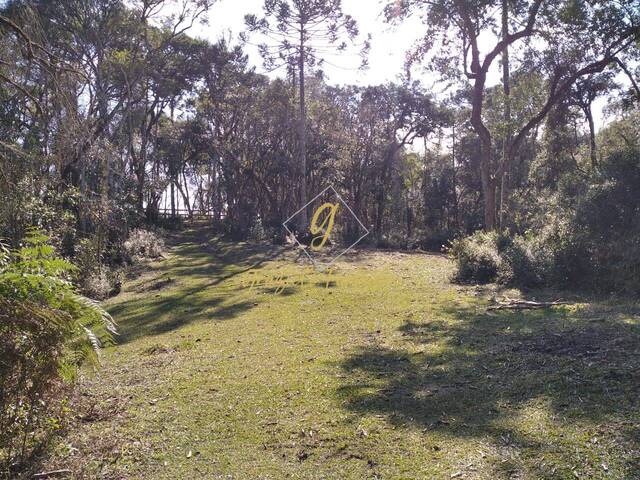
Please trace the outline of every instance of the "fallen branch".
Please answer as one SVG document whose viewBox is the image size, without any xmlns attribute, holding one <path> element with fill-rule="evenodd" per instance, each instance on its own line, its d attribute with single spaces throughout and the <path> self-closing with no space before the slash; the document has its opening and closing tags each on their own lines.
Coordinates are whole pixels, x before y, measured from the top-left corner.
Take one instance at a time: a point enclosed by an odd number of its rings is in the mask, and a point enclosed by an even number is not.
<svg viewBox="0 0 640 480">
<path fill-rule="evenodd" d="M 52 476 L 64 474 L 72 474 L 71 470 L 67 469 L 61 469 L 57 470 L 49 471 L 47 472 L 37 473 L 32 476 L 35 478 L 46 478 Z"/>
<path fill-rule="evenodd" d="M 508 300 L 499 304 L 487 307 L 487 311 L 506 310 L 517 310 L 536 309 L 540 309 L 547 308 L 560 305 L 565 305 L 570 304 L 570 302 L 562 301 L 540 302 L 524 300 Z"/>
</svg>

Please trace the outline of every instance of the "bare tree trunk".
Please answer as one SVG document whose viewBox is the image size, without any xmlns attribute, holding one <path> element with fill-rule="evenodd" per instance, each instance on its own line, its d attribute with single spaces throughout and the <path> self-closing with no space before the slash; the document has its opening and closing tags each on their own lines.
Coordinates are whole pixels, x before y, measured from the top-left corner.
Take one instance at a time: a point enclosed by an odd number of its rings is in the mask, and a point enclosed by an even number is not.
<svg viewBox="0 0 640 480">
<path fill-rule="evenodd" d="M 300 197 L 301 206 L 307 204 L 307 195 L 306 186 L 307 176 L 306 153 L 306 110 L 305 87 L 305 68 L 304 45 L 305 41 L 304 36 L 304 28 L 301 23 L 300 30 L 300 40 L 298 66 L 300 80 L 299 85 L 299 105 L 300 109 L 299 116 L 299 132 L 300 166 Z M 299 226 L 304 229 L 308 229 L 308 221 L 306 208 L 300 212 Z"/>
<path fill-rule="evenodd" d="M 494 176 L 494 169 L 492 160 L 493 150 L 492 145 L 493 143 L 491 134 L 484 124 L 482 118 L 482 113 L 484 93 L 484 84 L 486 80 L 486 72 L 482 70 L 478 70 L 474 86 L 472 101 L 472 112 L 470 122 L 480 141 L 480 168 L 484 207 L 484 225 L 485 231 L 491 231 L 496 229 L 496 189 L 497 185 Z"/>
<path fill-rule="evenodd" d="M 170 185 L 171 205 L 171 209 L 172 217 L 175 217 L 176 215 L 175 194 L 175 190 L 174 181 L 172 178 Z"/>
<path fill-rule="evenodd" d="M 80 159 L 79 178 L 79 188 L 82 198 L 87 198 L 86 166 L 86 162 L 84 158 Z M 89 208 L 85 202 L 80 202 L 79 215 L 79 226 L 81 232 L 88 232 L 88 222 Z"/>
<path fill-rule="evenodd" d="M 454 229 L 457 231 L 459 227 L 459 205 L 457 193 L 457 185 L 456 162 L 456 137 L 455 118 L 452 127 L 452 182 L 453 198 L 454 206 L 453 204 L 454 212 L 453 211 L 454 219 Z M 426 153 L 426 147 L 425 150 Z"/>
<path fill-rule="evenodd" d="M 379 178 L 379 186 L 376 193 L 375 206 L 375 232 L 376 242 L 380 244 L 383 236 L 384 220 L 384 214 L 386 209 L 387 191 L 387 187 L 390 182 L 390 177 L 397 154 L 402 147 L 394 138 L 389 144 L 388 149 L 385 154 Z"/>
<path fill-rule="evenodd" d="M 590 141 L 590 153 L 591 165 L 594 170 L 597 166 L 597 150 L 595 132 L 595 126 L 592 112 L 590 104 L 587 104 L 584 109 L 585 116 L 587 117 L 589 129 Z"/>
<path fill-rule="evenodd" d="M 145 177 L 146 163 L 145 156 L 143 152 L 141 152 L 136 169 L 136 175 L 137 179 L 136 192 L 137 208 L 138 212 L 142 215 L 144 214 L 144 197 Z M 143 147 L 146 148 L 146 145 Z"/>
<path fill-rule="evenodd" d="M 182 184 L 183 185 L 179 184 L 179 190 L 182 196 L 190 218 L 193 214 L 192 209 L 191 200 L 189 192 L 188 182 L 187 179 L 186 174 L 183 166 L 182 175 Z"/>
<path fill-rule="evenodd" d="M 490 157 L 491 153 L 489 149 L 483 148 L 481 154 L 483 158 L 481 162 L 481 178 L 483 190 L 484 210 L 484 215 L 485 231 L 491 231 L 496 229 L 496 199 L 497 181 L 491 176 L 490 169 Z"/>
<path fill-rule="evenodd" d="M 503 140 L 503 150 L 502 155 L 503 169 L 501 177 L 499 214 L 499 224 L 500 228 L 504 228 L 505 212 L 507 206 L 509 191 L 509 177 L 511 166 L 511 162 L 509 157 L 511 137 L 511 117 L 510 94 L 510 81 L 509 50 L 507 45 L 502 52 L 503 81 L 504 103 L 504 109 L 505 137 Z M 502 0 L 502 40 L 508 38 L 508 4 L 507 0 Z"/>
</svg>

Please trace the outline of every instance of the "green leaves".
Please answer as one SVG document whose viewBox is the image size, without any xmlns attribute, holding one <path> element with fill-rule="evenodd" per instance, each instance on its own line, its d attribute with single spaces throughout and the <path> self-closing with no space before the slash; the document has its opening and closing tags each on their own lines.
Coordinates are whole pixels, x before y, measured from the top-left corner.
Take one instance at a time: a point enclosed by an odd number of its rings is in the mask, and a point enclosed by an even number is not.
<svg viewBox="0 0 640 480">
<path fill-rule="evenodd" d="M 76 294 L 68 276 L 76 270 L 75 266 L 66 260 L 56 256 L 54 248 L 48 243 L 49 239 L 40 229 L 31 229 L 25 238 L 24 245 L 12 253 L 3 245 L 0 251 L 0 299 L 13 302 L 38 304 L 56 314 L 47 316 L 45 321 L 54 323 L 57 329 L 61 332 L 67 353 L 65 361 L 77 367 L 87 360 L 96 361 L 98 350 L 103 344 L 113 343 L 113 335 L 117 334 L 115 321 L 96 301 Z"/>
<path fill-rule="evenodd" d="M 343 52 L 350 46 L 359 49 L 362 60 L 362 66 L 366 65 L 366 60 L 370 46 L 370 36 L 359 43 L 355 42 L 359 34 L 357 23 L 354 18 L 343 13 L 341 0 L 265 0 L 263 7 L 264 17 L 259 18 L 254 14 L 245 15 L 245 23 L 247 30 L 241 37 L 244 42 L 248 42 L 249 33 L 259 33 L 268 41 L 258 46 L 266 68 L 272 70 L 282 67 L 305 66 L 312 68 L 321 66 L 326 58 Z"/>
</svg>

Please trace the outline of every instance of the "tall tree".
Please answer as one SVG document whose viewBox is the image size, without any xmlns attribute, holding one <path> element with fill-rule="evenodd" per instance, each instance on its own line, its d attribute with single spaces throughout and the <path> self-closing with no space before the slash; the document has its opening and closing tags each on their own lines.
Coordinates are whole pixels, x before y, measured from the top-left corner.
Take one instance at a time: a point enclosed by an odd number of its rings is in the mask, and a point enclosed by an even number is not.
<svg viewBox="0 0 640 480">
<path fill-rule="evenodd" d="M 267 69 L 271 70 L 285 66 L 290 71 L 296 71 L 299 91 L 299 116 L 298 120 L 300 201 L 303 205 L 307 203 L 307 142 L 305 84 L 305 68 L 320 67 L 332 53 L 345 51 L 348 45 L 347 40 L 354 46 L 359 32 L 356 21 L 349 15 L 343 13 L 341 0 L 265 0 L 263 8 L 265 17 L 259 18 L 252 14 L 244 17 L 249 32 L 258 32 L 266 36 L 271 41 L 260 44 L 259 47 Z M 360 47 L 364 66 L 369 46 L 368 38 Z M 302 229 L 308 226 L 306 209 L 301 212 L 299 224 Z"/>
<path fill-rule="evenodd" d="M 472 100 L 471 123 L 481 142 L 481 173 L 484 202 L 485 229 L 491 230 L 497 228 L 496 207 L 496 196 L 501 179 L 528 135 L 545 117 L 554 105 L 566 97 L 577 80 L 602 71 L 614 63 L 618 55 L 634 47 L 640 33 L 640 9 L 636 0 L 635 8 L 613 1 L 588 2 L 572 0 L 553 2 L 542 0 L 492 0 L 457 1 L 441 0 L 407 0 L 390 3 L 385 9 L 387 18 L 391 21 L 404 18 L 416 12 L 422 16 L 427 27 L 424 38 L 409 57 L 409 61 L 420 61 L 429 56 L 430 63 L 446 77 L 472 82 Z M 510 59 L 512 63 L 526 64 L 545 73 L 547 80 L 546 96 L 535 111 L 522 123 L 512 128 L 513 135 L 504 135 L 497 139 L 487 126 L 483 117 L 488 78 L 497 64 L 496 60 L 512 46 L 512 53 L 519 52 L 519 59 Z M 500 12 L 507 12 L 506 28 L 498 29 Z M 504 155 L 496 151 L 496 139 L 506 142 Z M 461 65 L 458 70 L 451 65 Z"/>
<path fill-rule="evenodd" d="M 612 81 L 610 72 L 607 72 L 582 79 L 576 82 L 572 89 L 570 97 L 570 101 L 582 111 L 587 121 L 589 132 L 589 137 L 590 159 L 592 168 L 596 167 L 598 162 L 597 157 L 596 132 L 592 106 L 597 97 L 610 90 L 615 86 Z"/>
<path fill-rule="evenodd" d="M 502 160 L 505 166 L 500 179 L 501 183 L 500 187 L 499 222 L 501 227 L 505 221 L 503 217 L 509 184 L 509 172 L 510 168 L 508 147 L 511 140 L 511 122 L 510 75 L 509 52 L 509 45 L 507 44 L 502 52 L 502 78 L 504 102 L 503 114 L 504 130 L 504 135 L 502 153 L 503 157 Z M 506 42 L 509 36 L 509 4 L 508 0 L 502 0 L 501 11 L 501 41 Z"/>
</svg>

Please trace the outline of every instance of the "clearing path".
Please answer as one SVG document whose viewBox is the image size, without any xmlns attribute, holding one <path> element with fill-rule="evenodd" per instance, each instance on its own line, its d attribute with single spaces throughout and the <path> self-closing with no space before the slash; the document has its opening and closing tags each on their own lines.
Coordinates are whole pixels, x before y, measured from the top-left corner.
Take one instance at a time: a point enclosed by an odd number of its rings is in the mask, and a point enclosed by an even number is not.
<svg viewBox="0 0 640 480">
<path fill-rule="evenodd" d="M 46 465 L 70 468 L 78 478 L 219 479 L 401 479 L 625 479 L 640 478 L 640 327 L 638 307 L 585 303 L 535 311 L 486 312 L 487 302 L 480 290 L 450 284 L 451 261 L 440 255 L 361 252 L 342 259 L 333 274 L 312 273 L 287 249 L 221 242 L 200 230 L 183 233 L 165 258 L 149 264 L 143 275 L 126 283 L 121 294 L 106 304 L 122 331 L 118 345 L 105 350 L 102 370 L 81 384 L 74 424 Z"/>
</svg>

